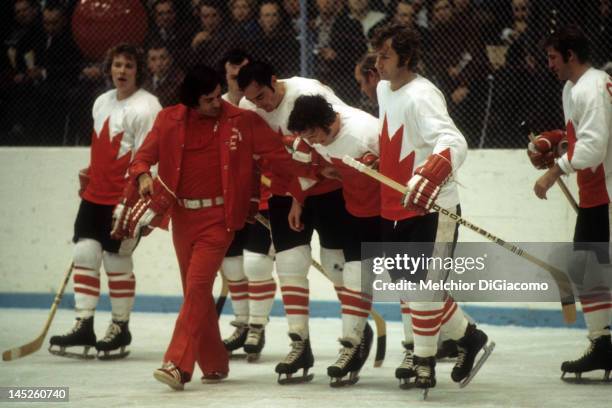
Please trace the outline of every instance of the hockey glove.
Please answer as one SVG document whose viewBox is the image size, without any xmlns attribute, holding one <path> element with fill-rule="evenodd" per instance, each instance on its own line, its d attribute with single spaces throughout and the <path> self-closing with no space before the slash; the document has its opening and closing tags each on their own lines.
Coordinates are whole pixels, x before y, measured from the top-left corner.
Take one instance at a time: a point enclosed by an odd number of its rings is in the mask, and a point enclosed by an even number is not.
<svg viewBox="0 0 612 408">
<path fill-rule="evenodd" d="M 360 162 L 373 169 L 377 170 L 379 166 L 379 157 L 373 153 L 371 152 L 367 152 L 361 157 L 356 160 Z"/>
<path fill-rule="evenodd" d="M 286 135 L 282 137 L 282 141 L 294 160 L 303 163 L 312 163 L 312 156 L 311 152 L 312 148 L 301 139 L 301 138 L 294 135 Z"/>
<path fill-rule="evenodd" d="M 153 193 L 149 196 L 140 198 L 129 212 L 128 227 L 128 238 L 136 238 L 140 236 L 147 236 L 155 227 L 163 227 L 167 218 L 166 215 L 176 201 L 176 197 L 161 180 L 158 176 L 153 182 Z"/>
<path fill-rule="evenodd" d="M 403 206 L 420 214 L 426 214 L 431 209 L 437 198 L 442 187 L 448 180 L 452 172 L 452 166 L 450 160 L 444 156 L 439 154 L 431 154 L 423 166 L 416 168 L 414 174 L 408 182 L 407 186 L 409 191 L 406 192 L 403 201 Z"/>
<path fill-rule="evenodd" d="M 531 162 L 537 169 L 547 169 L 553 166 L 555 162 L 555 160 L 562 156 L 567 151 L 568 143 L 565 132 L 561 130 L 553 130 L 551 131 L 546 131 L 535 137 L 533 141 L 528 144 L 528 155 Z"/>
<path fill-rule="evenodd" d="M 113 221 L 111 231 L 111 238 L 121 240 L 128 237 L 128 223 L 131 210 L 140 198 L 135 182 L 135 181 L 129 179 L 124 189 L 123 196 L 119 204 L 117 204 L 113 212 Z"/>
</svg>

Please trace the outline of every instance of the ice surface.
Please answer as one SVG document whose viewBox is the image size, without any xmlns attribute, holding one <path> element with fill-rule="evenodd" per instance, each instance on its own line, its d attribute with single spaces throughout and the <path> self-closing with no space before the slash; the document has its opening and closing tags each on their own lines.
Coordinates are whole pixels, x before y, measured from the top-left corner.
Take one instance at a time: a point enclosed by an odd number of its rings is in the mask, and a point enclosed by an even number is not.
<svg viewBox="0 0 612 408">
<path fill-rule="evenodd" d="M 308 384 L 281 386 L 276 383 L 275 364 L 287 354 L 289 340 L 286 334 L 286 321 L 282 318 L 272 318 L 266 332 L 266 346 L 260 362 L 249 364 L 243 360 L 232 360 L 229 379 L 219 384 L 201 384 L 199 368 L 194 374 L 194 379 L 183 392 L 176 392 L 153 379 L 152 372 L 159 367 L 176 318 L 176 314 L 134 313 L 130 322 L 133 339 L 131 354 L 126 360 L 109 362 L 75 360 L 53 356 L 46 351 L 49 336 L 66 332 L 72 326 L 73 312 L 66 310 L 59 310 L 43 348 L 35 354 L 10 362 L 0 362 L 0 386 L 70 386 L 70 404 L 48 404 L 43 406 L 114 407 L 224 407 L 278 407 L 287 408 L 310 407 L 378 407 L 421 406 L 440 407 L 607 407 L 612 399 L 612 385 L 574 385 L 561 382 L 559 369 L 561 360 L 580 357 L 588 344 L 583 330 L 530 328 L 506 326 L 481 326 L 497 344 L 494 353 L 470 385 L 461 391 L 450 378 L 451 362 L 442 362 L 437 365 L 438 386 L 430 392 L 427 402 L 421 402 L 421 393 L 416 390 L 400 390 L 393 372 L 402 359 L 402 328 L 399 322 L 388 322 L 387 356 L 383 368 L 372 368 L 373 350 L 357 384 L 343 389 L 329 388 L 326 367 L 335 361 L 339 347 L 336 339 L 340 336 L 341 324 L 340 319 L 311 319 L 311 343 L 315 354 L 314 381 Z M 28 342 L 38 335 L 47 316 L 46 310 L 0 309 L 0 348 L 4 350 Z M 103 336 L 110 318 L 109 312 L 99 312 L 95 324 L 98 337 Z M 229 325 L 232 316 L 224 315 L 221 320 L 222 334 L 227 335 L 233 330 Z M 11 406 L 26 407 L 29 403 L 0 403 L 0 408 Z M 604 373 L 600 371 L 589 375 L 601 377 Z"/>
</svg>

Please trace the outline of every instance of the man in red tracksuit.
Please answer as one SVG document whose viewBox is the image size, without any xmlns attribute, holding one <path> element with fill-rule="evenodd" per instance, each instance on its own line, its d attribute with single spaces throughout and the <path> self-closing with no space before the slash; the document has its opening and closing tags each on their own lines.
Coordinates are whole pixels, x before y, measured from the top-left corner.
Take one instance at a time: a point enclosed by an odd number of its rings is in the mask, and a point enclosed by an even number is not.
<svg viewBox="0 0 612 408">
<path fill-rule="evenodd" d="M 171 216 L 173 240 L 180 267 L 184 299 L 162 367 L 154 372 L 154 378 L 177 390 L 182 390 L 191 377 L 196 360 L 204 375 L 202 382 L 213 382 L 225 378 L 228 373 L 228 354 L 221 339 L 212 295 L 213 281 L 236 231 L 242 228 L 249 214 L 254 215 L 258 203 L 250 199 L 258 196 L 258 175 L 254 174 L 253 154 L 265 158 L 279 171 L 293 171 L 295 163 L 282 145 L 281 138 L 271 130 L 257 114 L 233 106 L 221 99 L 221 77 L 209 67 L 197 66 L 188 73 L 181 88 L 181 104 L 164 109 L 160 112 L 152 129 L 130 166 L 130 176 L 137 180 L 139 192 L 142 197 L 150 197 L 150 205 L 143 211 L 131 211 L 130 232 L 137 235 L 141 228 L 154 226 L 165 211 Z M 153 181 L 149 168 L 158 163 L 158 177 Z"/>
</svg>

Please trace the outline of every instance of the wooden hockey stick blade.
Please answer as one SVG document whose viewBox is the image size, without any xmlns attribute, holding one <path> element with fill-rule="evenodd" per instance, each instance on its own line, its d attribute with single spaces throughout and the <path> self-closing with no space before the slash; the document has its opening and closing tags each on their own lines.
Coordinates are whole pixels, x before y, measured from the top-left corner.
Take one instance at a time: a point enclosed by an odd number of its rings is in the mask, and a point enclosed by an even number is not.
<svg viewBox="0 0 612 408">
<path fill-rule="evenodd" d="M 565 183 L 561 178 L 558 178 L 556 183 L 559 187 L 571 206 L 575 212 L 578 212 L 578 205 L 572 194 Z M 529 131 L 527 125 L 524 120 L 520 125 L 521 129 L 527 130 L 529 139 L 532 143 L 536 137 L 532 131 Z"/>
<path fill-rule="evenodd" d="M 222 271 L 219 271 L 222 281 L 222 286 L 220 294 L 218 298 L 217 299 L 215 307 L 216 307 L 216 312 L 219 318 L 220 318 L 221 315 L 225 304 L 227 299 L 227 297 L 229 290 L 228 283 L 226 278 Z"/>
<path fill-rule="evenodd" d="M 73 263 L 71 263 L 64 276 L 63 282 L 57 292 L 50 310 L 49 315 L 41 332 L 37 338 L 27 344 L 4 351 L 2 355 L 3 361 L 10 361 L 24 357 L 37 351 L 41 348 L 43 342 L 49 329 L 62 298 L 66 287 L 72 273 Z"/>
<path fill-rule="evenodd" d="M 432 210 L 440 213 L 446 216 L 456 223 L 466 227 L 515 254 L 539 266 L 550 274 L 555 281 L 558 287 L 562 305 L 562 312 L 566 323 L 570 324 L 575 322 L 576 318 L 575 300 L 573 294 L 573 290 L 568 277 L 562 271 L 532 255 L 521 248 L 511 244 L 501 239 L 487 231 L 473 224 L 456 214 L 433 203 Z M 405 194 L 409 191 L 407 187 L 359 162 L 348 156 L 344 156 L 343 162 L 348 165 L 399 192 Z"/>
<path fill-rule="evenodd" d="M 377 333 L 377 346 L 374 367 L 380 367 L 384 360 L 386 352 L 386 322 L 372 307 L 370 314 L 375 322 Z M 270 230 L 270 221 L 260 213 L 257 213 L 254 218 L 269 230 Z M 312 260 L 313 267 L 323 274 L 327 278 L 331 281 L 328 275 L 320 264 L 314 260 Z"/>
</svg>

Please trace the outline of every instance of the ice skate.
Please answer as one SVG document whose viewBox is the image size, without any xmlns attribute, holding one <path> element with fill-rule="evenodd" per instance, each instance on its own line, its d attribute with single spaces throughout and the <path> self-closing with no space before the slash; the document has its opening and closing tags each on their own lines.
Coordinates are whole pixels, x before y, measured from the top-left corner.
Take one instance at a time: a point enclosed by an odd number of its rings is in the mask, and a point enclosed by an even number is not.
<svg viewBox="0 0 612 408">
<path fill-rule="evenodd" d="M 495 346 L 494 341 L 487 344 L 488 336 L 482 331 L 476 328 L 475 324 L 468 324 L 464 337 L 457 341 L 458 354 L 456 363 L 451 373 L 451 378 L 460 385 L 461 388 L 465 387 L 473 379 L 492 352 Z M 477 354 L 482 350 L 483 352 L 478 360 L 476 360 Z"/>
<path fill-rule="evenodd" d="M 405 351 L 404 359 L 400 365 L 395 371 L 395 375 L 399 382 L 399 387 L 402 389 L 408 389 L 415 385 L 411 380 L 416 377 L 416 372 L 413 363 L 413 358 L 414 344 L 412 343 L 402 342 L 402 346 L 404 347 Z"/>
<path fill-rule="evenodd" d="M 131 343 L 131 334 L 128 325 L 129 321 L 117 321 L 113 320 L 110 324 L 107 330 L 104 338 L 96 343 L 97 357 L 100 360 L 111 360 L 126 358 L 131 352 L 125 348 Z"/>
<path fill-rule="evenodd" d="M 373 334 L 371 327 L 366 324 L 360 343 L 354 344 L 348 339 L 339 339 L 342 347 L 337 361 L 332 365 L 328 367 L 327 372 L 330 379 L 330 387 L 342 387 L 348 385 L 352 385 L 358 382 L 359 378 L 359 373 L 366 361 L 372 344 Z"/>
<path fill-rule="evenodd" d="M 583 356 L 576 360 L 563 362 L 561 366 L 562 374 L 561 379 L 566 382 L 577 383 L 599 382 L 608 383 L 611 381 L 610 374 L 612 370 L 612 347 L 610 335 L 604 335 L 590 340 L 590 344 Z M 593 378 L 586 378 L 581 375 L 584 373 L 596 370 L 604 370 L 604 375 L 601 380 Z M 576 375 L 573 378 L 569 377 L 565 377 L 566 373 L 572 373 Z"/>
<path fill-rule="evenodd" d="M 49 353 L 59 356 L 83 359 L 95 359 L 95 354 L 89 354 L 89 350 L 96 345 L 96 337 L 94 332 L 93 323 L 94 321 L 93 316 L 88 318 L 77 318 L 71 331 L 64 335 L 60 335 L 52 336 L 50 340 Z M 73 347 L 82 347 L 82 351 L 78 353 L 72 350 Z"/>
<path fill-rule="evenodd" d="M 427 399 L 429 389 L 436 386 L 436 382 L 435 369 L 436 361 L 435 357 L 419 357 L 414 354 L 413 359 L 414 367 L 416 372 L 415 387 L 423 390 L 423 400 Z"/>
<path fill-rule="evenodd" d="M 261 352 L 265 344 L 265 329 L 264 325 L 255 324 L 251 324 L 248 329 L 248 334 L 245 342 L 243 347 L 246 354 L 247 362 L 253 362 L 259 360 Z"/>
<path fill-rule="evenodd" d="M 314 374 L 308 374 L 309 369 L 314 365 L 314 359 L 310 344 L 309 339 L 302 339 L 297 333 L 288 333 L 292 341 L 291 346 L 291 350 L 284 360 L 277 364 L 275 370 L 278 375 L 278 383 L 282 385 L 308 382 L 313 379 Z M 301 368 L 303 371 L 302 375 L 294 377 L 293 375 Z"/>
<path fill-rule="evenodd" d="M 230 324 L 235 327 L 234 332 L 227 338 L 223 340 L 226 349 L 230 354 L 230 358 L 245 358 L 247 354 L 235 352 L 239 349 L 243 348 L 249 332 L 249 327 L 247 323 L 240 322 L 236 321 L 232 321 Z"/>
</svg>

